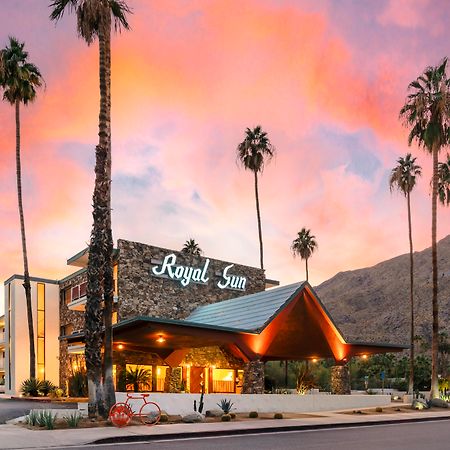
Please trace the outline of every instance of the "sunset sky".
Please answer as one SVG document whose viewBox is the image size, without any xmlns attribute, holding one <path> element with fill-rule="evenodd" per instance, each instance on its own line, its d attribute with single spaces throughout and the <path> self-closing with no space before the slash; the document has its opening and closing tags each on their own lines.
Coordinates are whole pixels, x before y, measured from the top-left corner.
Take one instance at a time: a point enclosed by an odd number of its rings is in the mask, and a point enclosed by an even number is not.
<svg viewBox="0 0 450 450">
<path fill-rule="evenodd" d="M 389 193 L 388 176 L 397 158 L 408 152 L 407 131 L 397 119 L 410 83 L 428 65 L 434 65 L 449 54 L 450 5 L 442 0 L 330 1 L 270 0 L 128 0 L 135 13 L 129 18 L 132 30 L 113 37 L 112 49 L 113 236 L 179 250 L 187 238 L 194 237 L 207 256 L 257 266 L 259 261 L 253 177 L 236 164 L 236 145 L 243 139 L 245 128 L 261 124 L 278 152 L 261 177 L 260 190 L 267 277 L 286 283 L 304 279 L 304 264 L 291 256 L 290 244 L 302 227 L 310 228 L 320 247 L 310 262 L 310 281 L 315 285 L 341 271 L 368 266 L 408 251 L 406 203 L 402 195 Z M 23 109 L 22 125 L 24 201 L 31 275 L 58 279 L 74 270 L 64 261 L 87 245 L 91 226 L 94 150 L 97 139 L 98 97 L 98 43 L 89 47 L 77 37 L 74 16 L 66 16 L 57 26 L 48 19 L 50 0 L 2 0 L 0 7 L 0 47 L 6 45 L 9 34 L 25 42 L 32 62 L 39 66 L 47 84 L 33 104 Z M 15 134 L 13 110 L 5 101 L 0 103 L 0 209 L 1 279 L 23 272 L 15 180 Z M 419 251 L 431 244 L 430 157 L 413 146 L 411 150 L 425 170 L 412 198 L 415 248 Z M 450 233 L 450 209 L 438 209 L 438 239 Z"/>
</svg>

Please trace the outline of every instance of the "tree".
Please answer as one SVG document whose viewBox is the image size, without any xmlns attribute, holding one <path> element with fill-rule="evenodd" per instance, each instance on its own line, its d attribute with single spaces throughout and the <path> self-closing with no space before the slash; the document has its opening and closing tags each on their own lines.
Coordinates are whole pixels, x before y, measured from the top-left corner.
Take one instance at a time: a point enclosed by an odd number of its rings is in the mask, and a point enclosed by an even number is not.
<svg viewBox="0 0 450 450">
<path fill-rule="evenodd" d="M 42 86 L 43 80 L 39 69 L 33 64 L 28 61 L 28 52 L 24 50 L 25 44 L 20 42 L 15 37 L 9 37 L 9 44 L 4 49 L 0 50 L 0 86 L 3 91 L 3 99 L 15 107 L 16 137 L 16 177 L 18 201 L 24 270 L 24 281 L 23 286 L 25 291 L 27 314 L 29 341 L 29 352 L 30 378 L 36 378 L 36 362 L 32 308 L 31 297 L 31 286 L 29 273 L 25 226 L 22 190 L 21 145 L 20 106 L 22 102 L 26 106 L 36 99 L 36 89 Z"/>
<path fill-rule="evenodd" d="M 73 12 L 77 15 L 77 32 L 90 45 L 98 37 L 99 45 L 99 85 L 100 89 L 99 142 L 96 147 L 95 182 L 93 198 L 93 224 L 89 246 L 87 298 L 85 316 L 85 351 L 89 390 L 89 414 L 92 418 L 97 413 L 106 418 L 110 407 L 115 403 L 115 396 L 112 369 L 112 319 L 113 297 L 113 245 L 111 225 L 111 29 L 113 24 L 116 31 L 129 28 L 127 16 L 132 11 L 123 0 L 54 0 L 50 6 L 52 10 L 50 16 L 51 20 L 57 21 L 61 19 L 66 11 Z M 101 349 L 104 344 L 103 363 Z M 104 304 L 102 309 L 102 299 Z"/>
<path fill-rule="evenodd" d="M 296 240 L 295 238 L 291 245 L 291 250 L 294 256 L 300 256 L 301 260 L 305 260 L 306 274 L 306 280 L 307 282 L 309 277 L 308 266 L 308 260 L 312 255 L 318 246 L 315 236 L 311 235 L 309 229 L 303 228 L 298 232 Z"/>
<path fill-rule="evenodd" d="M 253 129 L 247 128 L 245 132 L 245 139 L 237 146 L 237 154 L 238 160 L 246 170 L 251 170 L 254 174 L 254 179 L 255 195 L 257 218 L 258 229 L 260 249 L 260 263 L 261 269 L 264 269 L 263 254 L 263 245 L 261 221 L 258 188 L 258 173 L 262 173 L 266 163 L 274 156 L 276 150 L 268 138 L 267 133 L 262 130 L 261 126 L 257 126 Z"/>
<path fill-rule="evenodd" d="M 397 165 L 392 169 L 389 183 L 391 192 L 396 188 L 406 197 L 407 203 L 408 226 L 410 261 L 410 349 L 410 368 L 408 393 L 413 395 L 414 389 L 414 338 L 415 334 L 414 329 L 414 270 L 413 247 L 412 233 L 411 212 L 410 195 L 416 183 L 416 177 L 421 176 L 421 167 L 415 164 L 416 158 L 409 153 L 404 158 L 400 157 L 397 161 Z"/>
<path fill-rule="evenodd" d="M 432 174 L 432 252 L 432 313 L 433 317 L 432 332 L 432 370 L 430 395 L 432 399 L 439 396 L 438 387 L 438 335 L 439 331 L 438 304 L 437 234 L 437 209 L 438 187 L 438 156 L 443 146 L 448 144 L 450 128 L 450 88 L 450 81 L 446 76 L 447 57 L 437 67 L 429 67 L 415 80 L 408 85 L 410 93 L 407 97 L 406 101 L 400 112 L 400 117 L 410 129 L 408 140 L 410 145 L 414 141 L 427 152 L 432 155 Z"/>
<path fill-rule="evenodd" d="M 438 191 L 439 201 L 444 205 L 449 206 L 450 202 L 450 156 L 448 153 L 446 162 L 438 163 Z"/>
<path fill-rule="evenodd" d="M 188 255 L 201 256 L 203 252 L 201 248 L 199 246 L 195 241 L 194 239 L 190 238 L 185 243 L 181 251 L 183 253 Z"/>
</svg>

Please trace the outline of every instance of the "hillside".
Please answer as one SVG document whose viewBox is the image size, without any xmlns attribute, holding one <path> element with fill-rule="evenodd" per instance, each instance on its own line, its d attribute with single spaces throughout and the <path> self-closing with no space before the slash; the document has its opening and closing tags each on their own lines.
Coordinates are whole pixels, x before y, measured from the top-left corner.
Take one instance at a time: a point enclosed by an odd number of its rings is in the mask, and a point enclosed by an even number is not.
<svg viewBox="0 0 450 450">
<path fill-rule="evenodd" d="M 409 253 L 380 263 L 372 267 L 339 273 L 315 288 L 317 293 L 348 340 L 377 341 L 406 344 L 409 340 Z M 414 252 L 415 274 L 416 333 L 431 341 L 432 293 L 431 266 L 431 247 L 420 252 Z M 438 242 L 439 298 L 440 327 L 450 333 L 450 235 Z"/>
</svg>

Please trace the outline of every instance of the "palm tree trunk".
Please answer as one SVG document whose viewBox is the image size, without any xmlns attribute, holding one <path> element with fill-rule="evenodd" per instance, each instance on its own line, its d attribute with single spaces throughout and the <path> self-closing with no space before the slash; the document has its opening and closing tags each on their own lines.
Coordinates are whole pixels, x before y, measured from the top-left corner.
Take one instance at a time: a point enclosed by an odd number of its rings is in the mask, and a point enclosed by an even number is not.
<svg viewBox="0 0 450 450">
<path fill-rule="evenodd" d="M 308 266 L 308 258 L 305 258 L 305 262 L 306 274 L 306 281 L 308 282 L 309 275 Z"/>
<path fill-rule="evenodd" d="M 260 208 L 259 203 L 258 184 L 257 171 L 254 171 L 255 196 L 256 204 L 257 217 L 258 229 L 259 236 L 260 254 L 260 265 L 262 270 L 264 270 L 263 257 L 263 248 L 262 229 L 261 225 Z"/>
<path fill-rule="evenodd" d="M 414 349 L 414 291 L 414 264 L 413 251 L 412 228 L 411 218 L 410 197 L 410 192 L 407 192 L 407 206 L 408 216 L 409 238 L 410 260 L 410 305 L 411 309 L 410 322 L 411 320 L 410 329 L 410 365 L 409 384 L 408 393 L 413 395 L 414 391 Z"/>
<path fill-rule="evenodd" d="M 31 287 L 28 264 L 25 227 L 22 197 L 21 163 L 20 124 L 20 101 L 16 99 L 15 104 L 16 136 L 16 174 L 18 201 L 18 205 L 20 220 L 22 247 L 24 270 L 24 281 L 23 286 L 25 291 L 27 314 L 29 341 L 29 360 L 30 378 L 36 378 L 36 362 L 34 336 L 33 316 L 32 312 L 31 291 Z"/>
<path fill-rule="evenodd" d="M 105 222 L 102 226 L 104 230 L 104 268 L 103 272 L 104 282 L 104 306 L 103 317 L 105 328 L 104 345 L 103 377 L 105 401 L 105 412 L 107 413 L 116 401 L 113 377 L 113 347 L 112 318 L 114 293 L 113 272 L 113 245 L 111 219 L 111 164 L 112 160 L 111 153 L 111 21 L 109 8 L 105 12 L 107 22 L 99 37 L 100 96 L 99 135 L 100 145 L 106 150 L 105 161 L 105 182 L 104 201 L 106 206 L 105 215 Z"/>
<path fill-rule="evenodd" d="M 438 296 L 437 251 L 437 195 L 438 173 L 438 156 L 439 146 L 435 143 L 432 148 L 433 166 L 432 193 L 432 284 L 432 312 L 433 316 L 432 331 L 432 362 L 431 385 L 430 398 L 439 398 L 438 379 L 438 355 L 439 337 Z"/>
</svg>

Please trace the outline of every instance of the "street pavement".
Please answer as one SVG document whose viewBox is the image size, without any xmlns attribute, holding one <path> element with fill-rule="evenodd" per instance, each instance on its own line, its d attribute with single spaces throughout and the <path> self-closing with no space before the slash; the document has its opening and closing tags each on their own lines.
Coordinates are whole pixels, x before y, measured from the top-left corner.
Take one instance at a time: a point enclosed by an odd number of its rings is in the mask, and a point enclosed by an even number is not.
<svg viewBox="0 0 450 450">
<path fill-rule="evenodd" d="M 155 448 L 159 450 L 230 450 L 256 450 L 292 450 L 296 449 L 307 450 L 378 450 L 382 449 L 397 450 L 422 450 L 426 448 L 434 450 L 448 450 L 450 446 L 450 432 L 449 421 L 433 422 L 406 423 L 385 425 L 357 426 L 349 428 L 269 433 L 240 436 L 210 437 L 169 440 L 155 440 L 145 443 L 116 443 L 99 447 L 94 445 L 86 445 L 78 447 L 69 447 L 73 450 L 115 450 L 120 449 L 147 450 Z"/>
<path fill-rule="evenodd" d="M 53 402 L 42 402 L 12 399 L 0 398 L 0 424 L 5 424 L 9 420 L 28 414 L 31 409 L 70 409 L 77 408 L 77 403 Z"/>
</svg>

